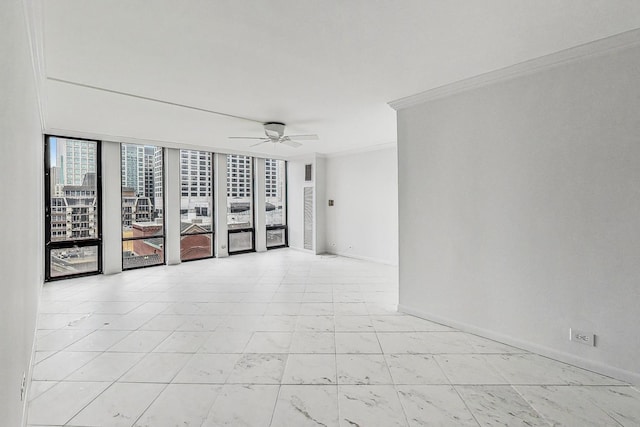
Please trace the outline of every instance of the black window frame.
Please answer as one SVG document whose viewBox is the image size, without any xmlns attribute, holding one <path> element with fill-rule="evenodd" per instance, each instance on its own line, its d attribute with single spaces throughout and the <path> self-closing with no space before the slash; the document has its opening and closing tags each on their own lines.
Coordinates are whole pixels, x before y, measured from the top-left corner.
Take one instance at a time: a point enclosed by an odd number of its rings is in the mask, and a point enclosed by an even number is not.
<svg viewBox="0 0 640 427">
<path fill-rule="evenodd" d="M 101 141 L 92 139 L 65 136 L 49 134 L 44 134 L 44 171 L 45 225 L 44 229 L 45 237 L 44 254 L 45 282 L 49 282 L 87 276 L 99 275 L 103 273 L 103 250 L 102 227 L 103 222 L 102 211 L 102 175 L 101 152 Z M 97 237 L 93 239 L 80 239 L 60 241 L 52 241 L 51 236 L 51 207 L 50 138 L 58 138 L 92 142 L 96 143 L 96 191 L 98 224 L 97 229 Z M 51 275 L 51 251 L 61 249 L 87 247 L 89 246 L 97 246 L 97 269 L 94 271 L 58 276 L 55 277 Z"/>
</svg>

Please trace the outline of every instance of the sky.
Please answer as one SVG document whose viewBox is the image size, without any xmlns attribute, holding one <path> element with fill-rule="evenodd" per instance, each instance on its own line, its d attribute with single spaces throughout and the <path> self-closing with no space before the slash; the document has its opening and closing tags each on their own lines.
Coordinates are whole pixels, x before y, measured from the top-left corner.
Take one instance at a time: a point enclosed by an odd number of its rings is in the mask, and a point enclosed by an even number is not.
<svg viewBox="0 0 640 427">
<path fill-rule="evenodd" d="M 58 165 L 56 163 L 57 151 L 57 138 L 55 137 L 50 137 L 49 140 L 50 163 L 50 167 L 54 167 Z"/>
</svg>

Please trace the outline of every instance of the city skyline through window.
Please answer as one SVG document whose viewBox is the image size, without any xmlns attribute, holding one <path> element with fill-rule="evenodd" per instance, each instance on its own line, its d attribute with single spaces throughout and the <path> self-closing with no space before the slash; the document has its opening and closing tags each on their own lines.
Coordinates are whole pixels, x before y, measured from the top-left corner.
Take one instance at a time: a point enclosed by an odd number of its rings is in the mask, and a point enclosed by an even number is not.
<svg viewBox="0 0 640 427">
<path fill-rule="evenodd" d="M 56 278 L 99 272 L 101 246 L 100 235 L 99 142 L 86 140 L 49 136 L 45 138 L 46 185 L 46 233 L 47 263 L 46 276 L 48 280 Z"/>
<path fill-rule="evenodd" d="M 181 234 L 180 243 L 180 252 L 182 261 L 213 257 L 213 178 L 212 153 L 204 151 L 186 150 L 180 150 L 180 172 L 181 184 L 180 225 Z"/>
<path fill-rule="evenodd" d="M 265 159 L 265 212 L 267 231 L 267 248 L 286 246 L 286 235 L 287 231 L 286 226 L 286 161 L 282 160 L 269 159 Z"/>
<path fill-rule="evenodd" d="M 248 156 L 236 155 L 227 155 L 227 215 L 228 237 L 229 243 L 228 247 L 229 253 L 236 252 L 250 251 L 254 249 L 253 226 L 253 212 L 254 208 L 253 197 L 253 158 Z"/>
<path fill-rule="evenodd" d="M 163 199 L 164 192 L 163 183 L 163 151 L 161 147 L 130 144 L 121 144 L 121 208 L 123 269 L 139 268 L 153 265 L 164 264 L 164 248 L 165 240 L 164 236 Z"/>
</svg>

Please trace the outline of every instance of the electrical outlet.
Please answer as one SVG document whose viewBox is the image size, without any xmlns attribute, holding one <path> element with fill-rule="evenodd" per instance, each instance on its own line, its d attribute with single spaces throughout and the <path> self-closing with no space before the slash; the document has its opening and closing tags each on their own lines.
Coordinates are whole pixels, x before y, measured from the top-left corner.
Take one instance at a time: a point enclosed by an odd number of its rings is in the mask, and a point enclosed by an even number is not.
<svg viewBox="0 0 640 427">
<path fill-rule="evenodd" d="M 570 328 L 570 341 L 575 341 L 575 342 L 589 346 L 595 346 L 595 337 L 594 333 L 586 332 Z"/>
<path fill-rule="evenodd" d="M 21 384 L 20 396 L 20 400 L 23 401 L 24 401 L 26 389 L 26 374 L 27 373 L 23 372 L 23 376 Z"/>
</svg>

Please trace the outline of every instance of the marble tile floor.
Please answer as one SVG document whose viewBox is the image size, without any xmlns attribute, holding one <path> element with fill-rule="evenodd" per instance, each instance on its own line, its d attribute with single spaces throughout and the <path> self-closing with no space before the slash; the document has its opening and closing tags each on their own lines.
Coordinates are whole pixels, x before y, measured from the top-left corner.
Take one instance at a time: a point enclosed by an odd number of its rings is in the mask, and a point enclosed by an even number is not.
<svg viewBox="0 0 640 427">
<path fill-rule="evenodd" d="M 397 268 L 342 257 L 316 256 L 286 249 L 130 271 L 117 275 L 82 278 L 45 284 L 38 322 L 35 364 L 29 397 L 28 420 L 29 426 L 385 426 L 557 426 L 640 426 L 640 390 L 625 383 L 470 334 L 397 312 Z"/>
</svg>

